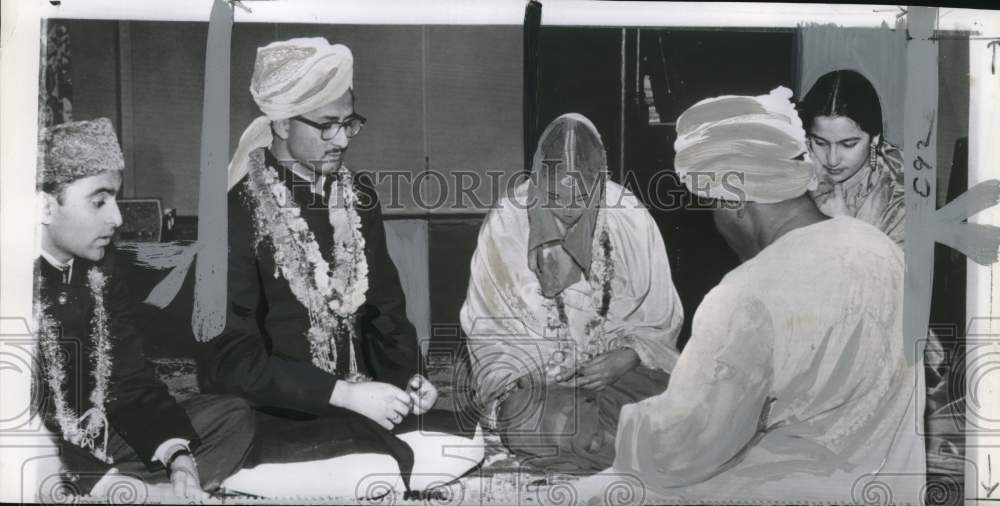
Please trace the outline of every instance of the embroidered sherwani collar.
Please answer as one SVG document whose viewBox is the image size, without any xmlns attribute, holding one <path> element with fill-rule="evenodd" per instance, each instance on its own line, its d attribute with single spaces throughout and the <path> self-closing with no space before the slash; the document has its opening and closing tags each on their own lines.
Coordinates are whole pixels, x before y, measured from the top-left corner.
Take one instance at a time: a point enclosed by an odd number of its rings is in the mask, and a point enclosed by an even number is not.
<svg viewBox="0 0 1000 506">
<path fill-rule="evenodd" d="M 325 194 L 324 185 L 328 176 L 321 174 L 317 174 L 309 169 L 296 162 L 291 165 L 291 171 L 294 176 L 304 181 L 310 182 L 310 191 L 315 194 L 325 198 Z"/>
<path fill-rule="evenodd" d="M 64 282 L 68 283 L 68 279 L 72 279 L 72 275 L 75 258 L 71 258 L 66 262 L 61 262 L 43 248 L 42 248 L 40 252 L 43 259 L 52 267 L 61 272 L 65 272 L 65 278 Z"/>
<path fill-rule="evenodd" d="M 296 161 L 285 161 L 277 159 L 269 149 L 264 149 L 264 159 L 265 165 L 276 169 L 280 178 L 287 181 L 287 177 L 284 169 L 288 167 L 294 178 L 301 181 L 309 184 L 309 188 L 312 193 L 321 197 L 325 198 L 326 193 L 324 187 L 329 176 L 318 174 Z"/>
</svg>

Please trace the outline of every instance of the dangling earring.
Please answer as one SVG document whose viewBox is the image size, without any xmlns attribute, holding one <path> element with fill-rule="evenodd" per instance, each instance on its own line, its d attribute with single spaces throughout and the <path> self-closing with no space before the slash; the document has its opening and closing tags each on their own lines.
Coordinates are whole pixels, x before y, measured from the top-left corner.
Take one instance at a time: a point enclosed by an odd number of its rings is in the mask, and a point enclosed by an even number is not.
<svg viewBox="0 0 1000 506">
<path fill-rule="evenodd" d="M 873 140 L 870 144 L 869 165 L 872 170 L 877 170 L 877 144 L 881 140 Z"/>
</svg>

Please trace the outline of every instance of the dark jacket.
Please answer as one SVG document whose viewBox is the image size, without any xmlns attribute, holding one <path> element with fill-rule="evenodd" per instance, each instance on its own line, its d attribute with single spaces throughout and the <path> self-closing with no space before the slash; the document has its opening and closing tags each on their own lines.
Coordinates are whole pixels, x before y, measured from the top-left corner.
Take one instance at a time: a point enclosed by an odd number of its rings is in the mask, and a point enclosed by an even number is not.
<svg viewBox="0 0 1000 506">
<path fill-rule="evenodd" d="M 91 356 L 91 332 L 95 301 L 88 284 L 88 273 L 95 265 L 106 275 L 105 304 L 109 319 L 111 341 L 112 370 L 105 408 L 110 425 L 139 456 L 149 470 L 161 468 L 161 464 L 152 460 L 157 447 L 171 437 L 190 440 L 192 451 L 201 442 L 185 411 L 168 392 L 167 387 L 157 378 L 153 365 L 144 357 L 142 333 L 136 306 L 140 302 L 131 295 L 126 283 L 125 268 L 120 257 L 113 248 L 109 248 L 106 257 L 97 263 L 80 258 L 75 259 L 69 284 L 63 284 L 60 271 L 40 257 L 35 261 L 36 287 L 40 300 L 48 305 L 47 313 L 61 327 L 60 348 L 64 351 L 66 379 L 64 389 L 67 402 L 79 416 L 92 407 L 89 397 L 94 387 Z M 54 417 L 54 407 L 44 373 L 48 365 L 39 351 L 42 359 L 39 378 L 42 394 L 39 407 L 49 429 L 58 434 L 60 429 Z"/>
<path fill-rule="evenodd" d="M 275 275 L 274 249 L 269 237 L 257 242 L 253 212 L 255 202 L 248 192 L 247 175 L 228 194 L 229 238 L 228 291 L 228 310 L 226 330 L 209 343 L 201 366 L 203 389 L 243 395 L 260 407 L 294 411 L 319 416 L 330 409 L 329 399 L 338 377 L 313 365 L 307 335 L 310 323 L 306 308 L 296 299 L 284 277 Z M 405 301 L 397 270 L 388 253 L 381 211 L 376 192 L 368 176 L 354 177 L 368 266 L 368 289 L 365 302 L 356 314 L 356 330 L 360 343 L 357 355 L 359 369 L 375 379 L 404 388 L 409 378 L 419 370 L 420 357 L 415 330 L 405 315 Z M 325 259 L 330 263 L 333 243 L 333 229 L 329 222 L 326 200 L 311 192 L 309 183 L 280 168 L 270 153 L 265 150 L 267 164 L 276 168 L 282 180 L 289 188 Z"/>
</svg>

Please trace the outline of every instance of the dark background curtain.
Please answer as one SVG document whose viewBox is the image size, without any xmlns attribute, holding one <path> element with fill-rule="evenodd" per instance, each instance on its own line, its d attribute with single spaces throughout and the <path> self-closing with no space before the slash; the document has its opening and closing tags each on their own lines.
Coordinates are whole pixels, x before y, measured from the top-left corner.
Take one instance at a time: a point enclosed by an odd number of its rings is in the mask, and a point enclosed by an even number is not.
<svg viewBox="0 0 1000 506">
<path fill-rule="evenodd" d="M 39 123 L 42 128 L 71 121 L 73 109 L 72 102 L 71 57 L 69 31 L 64 23 L 56 21 L 47 21 L 43 29 L 42 54 L 40 69 Z"/>
</svg>

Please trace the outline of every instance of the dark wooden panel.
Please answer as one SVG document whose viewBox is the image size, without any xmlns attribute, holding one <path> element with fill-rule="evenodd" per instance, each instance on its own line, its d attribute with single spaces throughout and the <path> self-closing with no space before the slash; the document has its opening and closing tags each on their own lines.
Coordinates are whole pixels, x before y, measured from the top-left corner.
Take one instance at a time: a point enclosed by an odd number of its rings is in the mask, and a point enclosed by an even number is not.
<svg viewBox="0 0 1000 506">
<path fill-rule="evenodd" d="M 652 75 L 658 93 L 656 105 L 663 121 L 675 121 L 680 113 L 702 99 L 729 94 L 759 95 L 766 94 L 779 85 L 794 89 L 793 62 L 796 55 L 794 35 L 791 31 L 658 30 L 644 28 L 641 32 L 640 46 L 643 59 L 643 68 Z"/>
<path fill-rule="evenodd" d="M 478 234 L 482 221 L 482 217 L 470 217 L 466 218 L 434 218 L 429 223 L 429 263 L 431 307 L 432 342 L 459 342 L 462 338 L 460 327 L 459 313 L 467 293 L 472 255 L 475 251 Z"/>
<path fill-rule="evenodd" d="M 937 147 L 937 201 L 939 206 L 943 206 L 947 201 L 947 196 L 952 193 L 949 185 L 956 143 L 962 138 L 968 135 L 969 105 L 969 45 L 967 40 L 943 38 L 938 41 L 939 54 L 938 95 Z"/>
<path fill-rule="evenodd" d="M 636 53 L 630 54 L 626 103 L 626 162 L 624 181 L 647 205 L 658 224 L 667 248 L 673 279 L 685 311 L 685 321 L 679 340 L 684 345 L 690 336 L 692 319 L 705 294 L 720 282 L 723 276 L 738 265 L 738 259 L 716 230 L 709 206 L 699 204 L 676 177 L 673 164 L 676 133 L 673 123 L 681 112 L 702 99 L 726 94 L 763 95 L 779 85 L 792 86 L 795 53 L 794 34 L 787 31 L 644 30 L 629 34 L 637 40 L 639 76 L 635 75 Z M 643 91 L 643 77 L 648 75 L 653 89 L 655 105 L 661 124 L 649 125 L 649 111 Z"/>
<path fill-rule="evenodd" d="M 620 167 L 619 159 L 621 146 L 620 128 L 621 76 L 621 28 L 588 28 L 542 27 L 540 35 L 539 108 L 539 134 L 555 118 L 565 113 L 574 112 L 582 114 L 592 121 L 600 133 L 608 153 L 609 171 L 618 175 Z"/>
</svg>

